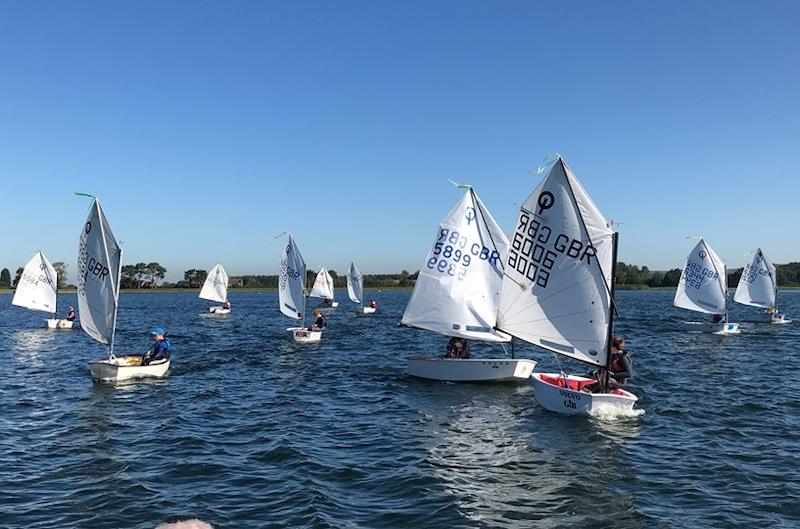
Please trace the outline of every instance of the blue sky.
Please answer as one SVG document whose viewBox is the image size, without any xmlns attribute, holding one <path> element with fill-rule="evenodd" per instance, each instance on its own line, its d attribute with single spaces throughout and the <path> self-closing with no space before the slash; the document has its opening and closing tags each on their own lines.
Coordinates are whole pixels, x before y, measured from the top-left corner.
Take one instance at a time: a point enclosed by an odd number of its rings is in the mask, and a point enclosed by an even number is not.
<svg viewBox="0 0 800 529">
<path fill-rule="evenodd" d="M 176 281 L 187 268 L 209 268 L 220 259 L 231 274 L 276 273 L 282 243 L 272 237 L 285 229 L 293 232 L 309 266 L 344 270 L 353 259 L 365 274 L 419 269 L 438 223 L 461 196 L 445 178 L 472 183 L 502 226 L 511 231 L 518 205 L 539 180 L 530 174 L 548 153 L 561 152 L 606 216 L 622 222 L 620 259 L 658 269 L 678 267 L 695 243 L 683 237 L 702 234 L 730 266 L 743 266 L 747 252 L 760 245 L 775 263 L 800 260 L 797 174 L 800 166 L 800 38 L 800 5 L 796 2 L 467 2 L 196 2 L 0 2 L 0 14 L 0 176 L 4 229 L 0 267 L 19 267 L 38 249 L 67 264 L 74 277 L 78 237 L 89 203 L 70 194 L 75 190 L 99 195 L 128 262 L 160 261 Z"/>
</svg>

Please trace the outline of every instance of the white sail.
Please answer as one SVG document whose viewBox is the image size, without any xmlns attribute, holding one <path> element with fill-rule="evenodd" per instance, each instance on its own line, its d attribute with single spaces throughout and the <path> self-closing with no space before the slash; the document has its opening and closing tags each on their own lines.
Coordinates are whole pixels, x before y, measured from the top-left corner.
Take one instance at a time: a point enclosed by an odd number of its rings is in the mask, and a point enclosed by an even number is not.
<svg viewBox="0 0 800 529">
<path fill-rule="evenodd" d="M 306 265 L 292 236 L 289 234 L 288 241 L 281 256 L 279 272 L 279 299 L 280 309 L 283 314 L 292 318 L 303 320 L 305 308 L 305 289 Z"/>
<path fill-rule="evenodd" d="M 25 266 L 16 288 L 12 303 L 14 305 L 48 313 L 56 313 L 57 297 L 57 274 L 52 264 L 39 250 Z"/>
<path fill-rule="evenodd" d="M 334 294 L 333 279 L 329 272 L 323 267 L 322 267 L 317 275 L 311 291 L 308 297 L 313 297 L 327 299 L 334 299 Z"/>
<path fill-rule="evenodd" d="M 674 299 L 674 305 L 677 307 L 708 314 L 721 314 L 726 312 L 726 304 L 727 282 L 724 263 L 707 243 L 702 238 L 688 256 Z"/>
<path fill-rule="evenodd" d="M 503 280 L 503 267 L 508 255 L 509 240 L 474 191 L 470 189 L 442 221 L 437 230 L 430 250 L 421 269 L 410 299 L 400 323 L 447 335 L 487 341 L 510 341 L 510 336 L 498 335 L 494 329 L 497 317 L 497 305 Z"/>
<path fill-rule="evenodd" d="M 347 283 L 348 295 L 351 300 L 356 303 L 362 303 L 363 295 L 363 277 L 362 275 L 353 262 L 352 261 L 347 276 Z"/>
<path fill-rule="evenodd" d="M 758 248 L 751 262 L 746 265 L 743 271 L 734 296 L 734 301 L 741 304 L 765 308 L 771 308 L 776 307 L 777 288 L 776 275 L 776 269 L 759 248 Z"/>
<path fill-rule="evenodd" d="M 209 272 L 199 295 L 200 298 L 212 301 L 223 302 L 227 301 L 228 276 L 221 264 L 216 264 Z"/>
<path fill-rule="evenodd" d="M 115 328 L 118 303 L 121 250 L 112 232 L 98 200 L 94 199 L 80 237 L 78 264 L 78 300 L 81 325 L 85 332 L 98 341 L 105 344 L 111 344 Z"/>
<path fill-rule="evenodd" d="M 510 245 L 501 292 L 497 325 L 498 329 L 540 347 L 595 365 L 606 366 L 612 300 L 611 293 L 612 269 L 614 265 L 613 233 L 602 214 L 563 160 L 560 156 L 548 169 L 547 175 L 525 201 L 521 208 Z"/>
</svg>

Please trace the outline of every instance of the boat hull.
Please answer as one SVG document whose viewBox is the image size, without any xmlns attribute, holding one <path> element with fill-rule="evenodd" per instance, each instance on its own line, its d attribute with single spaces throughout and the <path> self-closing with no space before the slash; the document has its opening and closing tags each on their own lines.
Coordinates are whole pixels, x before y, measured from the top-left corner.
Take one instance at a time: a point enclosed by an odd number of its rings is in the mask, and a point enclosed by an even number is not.
<svg viewBox="0 0 800 529">
<path fill-rule="evenodd" d="M 417 357 L 408 359 L 407 366 L 408 375 L 431 380 L 455 382 L 510 381 L 519 381 L 529 378 L 536 364 L 534 360 L 526 359 L 464 359 Z"/>
<path fill-rule="evenodd" d="M 217 314 L 222 315 L 229 314 L 231 311 L 231 309 L 226 309 L 221 306 L 212 306 L 214 307 L 209 307 L 209 312 L 213 314 Z"/>
<path fill-rule="evenodd" d="M 295 342 L 302 343 L 306 343 L 317 342 L 321 341 L 322 331 L 310 331 L 306 328 L 302 327 L 297 327 L 293 328 L 286 328 L 291 334 Z"/>
<path fill-rule="evenodd" d="M 111 359 L 89 363 L 90 372 L 93 379 L 102 382 L 116 382 L 138 378 L 151 377 L 155 377 L 159 378 L 166 375 L 170 366 L 170 360 L 157 361 L 145 366 L 141 365 L 142 355 L 129 355 L 127 356 L 115 357 Z"/>
<path fill-rule="evenodd" d="M 52 329 L 71 330 L 73 327 L 74 321 L 70 321 L 65 319 L 46 319 L 46 324 L 48 329 Z"/>
<path fill-rule="evenodd" d="M 709 333 L 719 335 L 731 335 L 740 334 L 741 332 L 739 323 L 718 323 L 691 321 L 687 321 L 683 323 L 690 332 L 701 333 Z"/>
<path fill-rule="evenodd" d="M 550 411 L 570 415 L 592 414 L 611 410 L 621 412 L 631 411 L 638 398 L 630 392 L 620 389 L 614 390 L 610 393 L 590 393 L 579 388 L 596 381 L 592 378 L 567 374 L 566 378 L 569 388 L 565 387 L 564 376 L 558 373 L 533 373 L 532 377 L 536 400 L 541 406 Z"/>
<path fill-rule="evenodd" d="M 368 307 L 360 307 L 357 311 L 357 313 L 362 314 L 373 314 L 375 313 L 377 309 L 376 308 Z"/>
</svg>

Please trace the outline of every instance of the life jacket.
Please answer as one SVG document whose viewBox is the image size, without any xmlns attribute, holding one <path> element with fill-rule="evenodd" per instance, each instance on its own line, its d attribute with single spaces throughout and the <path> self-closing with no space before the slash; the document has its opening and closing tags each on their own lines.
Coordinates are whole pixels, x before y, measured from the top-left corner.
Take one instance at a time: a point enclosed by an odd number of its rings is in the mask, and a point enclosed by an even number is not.
<svg viewBox="0 0 800 529">
<path fill-rule="evenodd" d="M 609 366 L 609 370 L 612 377 L 614 377 L 616 373 L 619 373 L 625 371 L 629 371 L 629 369 L 624 369 L 622 362 L 623 358 L 628 359 L 627 353 L 623 349 L 619 352 L 613 354 L 611 362 Z M 621 377 L 624 379 L 619 382 L 623 382 L 627 377 Z"/>
</svg>

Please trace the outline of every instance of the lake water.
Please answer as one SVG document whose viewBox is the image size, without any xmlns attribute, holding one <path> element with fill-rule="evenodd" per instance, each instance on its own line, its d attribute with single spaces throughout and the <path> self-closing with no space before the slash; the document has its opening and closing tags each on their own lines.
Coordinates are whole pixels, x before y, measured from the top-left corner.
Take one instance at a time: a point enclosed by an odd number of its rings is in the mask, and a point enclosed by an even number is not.
<svg viewBox="0 0 800 529">
<path fill-rule="evenodd" d="M 0 295 L 0 528 L 152 528 L 161 522 L 197 516 L 219 528 L 593 528 L 800 527 L 800 423 L 798 338 L 800 334 L 800 292 L 780 293 L 781 308 L 799 321 L 785 326 L 744 322 L 741 336 L 725 337 L 687 333 L 681 323 L 694 315 L 671 307 L 672 292 L 619 292 L 620 320 L 616 332 L 624 335 L 635 367 L 630 386 L 646 413 L 640 417 L 611 420 L 556 415 L 537 406 L 530 383 L 498 385 L 432 383 L 405 375 L 406 357 L 443 351 L 445 338 L 397 326 L 409 292 L 368 293 L 380 302 L 377 315 L 356 317 L 348 300 L 330 313 L 329 329 L 320 345 L 296 345 L 284 330 L 293 322 L 277 313 L 276 292 L 232 292 L 233 313 L 225 317 L 207 315 L 208 304 L 192 293 L 122 294 L 116 352 L 142 352 L 149 344 L 148 329 L 159 324 L 168 328 L 174 348 L 173 368 L 167 379 L 117 386 L 92 384 L 86 361 L 104 357 L 104 348 L 80 331 L 49 331 L 42 328 L 44 315 L 10 306 L 11 296 Z M 518 354 L 540 360 L 539 369 L 557 369 L 558 363 L 549 353 L 522 346 Z M 760 314 L 760 309 L 734 306 L 731 320 L 743 322 Z M 74 294 L 60 296 L 60 307 L 77 303 Z M 497 353 L 501 350 L 473 346 L 474 355 Z"/>
</svg>

